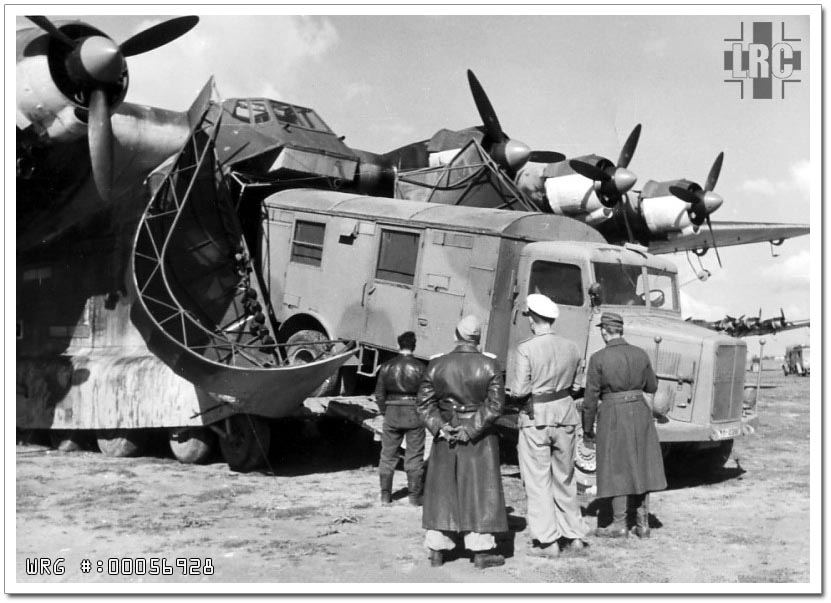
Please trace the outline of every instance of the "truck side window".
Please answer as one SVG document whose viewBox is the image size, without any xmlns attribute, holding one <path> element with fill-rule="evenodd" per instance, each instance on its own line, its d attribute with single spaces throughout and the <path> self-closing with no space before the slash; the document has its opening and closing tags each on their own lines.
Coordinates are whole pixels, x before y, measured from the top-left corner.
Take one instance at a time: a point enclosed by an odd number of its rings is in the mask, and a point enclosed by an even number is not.
<svg viewBox="0 0 831 603">
<path fill-rule="evenodd" d="M 419 234 L 415 233 L 386 230 L 382 230 L 378 263 L 375 278 L 381 280 L 385 280 L 408 285 L 413 285 L 417 259 L 419 239 Z"/>
<path fill-rule="evenodd" d="M 584 302 L 582 278 L 580 267 L 575 265 L 544 261 L 535 261 L 532 265 L 529 286 L 529 293 L 540 293 L 548 296 L 558 304 L 574 306 L 582 306 Z"/>
<path fill-rule="evenodd" d="M 295 228 L 294 237 L 292 243 L 291 261 L 316 266 L 321 266 L 325 228 L 325 224 L 297 220 Z"/>
</svg>

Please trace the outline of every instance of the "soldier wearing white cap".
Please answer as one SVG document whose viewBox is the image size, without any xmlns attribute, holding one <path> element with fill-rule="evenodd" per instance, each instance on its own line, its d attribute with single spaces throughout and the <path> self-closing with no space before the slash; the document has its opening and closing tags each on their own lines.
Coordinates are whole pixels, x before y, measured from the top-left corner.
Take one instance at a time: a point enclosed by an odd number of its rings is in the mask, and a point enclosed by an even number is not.
<svg viewBox="0 0 831 603">
<path fill-rule="evenodd" d="M 416 409 L 421 419 L 434 436 L 424 490 L 423 526 L 426 530 L 425 543 L 430 552 L 431 565 L 440 566 L 445 560 L 445 552 L 455 548 L 457 537 L 463 536 L 465 548 L 474 552 L 474 566 L 481 569 L 504 564 L 504 557 L 496 552 L 494 533 L 507 532 L 508 528 L 499 462 L 499 441 L 493 425 L 502 412 L 504 404 L 504 382 L 497 361 L 478 350 L 482 326 L 475 316 L 465 316 L 456 327 L 456 346 L 451 352 L 431 359 L 418 391 Z"/>
<path fill-rule="evenodd" d="M 533 336 L 519 343 L 516 350 L 514 366 L 506 384 L 512 398 L 523 407 L 518 418 L 518 456 L 521 474 L 528 500 L 528 525 L 532 538 L 540 545 L 533 553 L 553 557 L 560 555 L 560 542 L 567 548 L 584 548 L 582 538 L 590 531 L 582 518 L 578 500 L 574 468 L 574 460 L 578 426 L 581 420 L 571 395 L 581 358 L 577 344 L 553 333 L 553 326 L 560 313 L 556 303 L 545 295 L 532 294 L 527 297 L 527 310 L 523 313 L 528 316 Z"/>
</svg>

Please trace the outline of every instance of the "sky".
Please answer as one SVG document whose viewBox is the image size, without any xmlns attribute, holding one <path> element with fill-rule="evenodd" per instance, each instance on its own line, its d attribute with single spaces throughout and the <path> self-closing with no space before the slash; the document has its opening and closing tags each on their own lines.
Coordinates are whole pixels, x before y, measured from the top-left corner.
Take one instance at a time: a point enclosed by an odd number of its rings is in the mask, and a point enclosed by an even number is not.
<svg viewBox="0 0 831 603">
<path fill-rule="evenodd" d="M 587 7 L 595 15 L 517 14 L 520 10 L 552 11 L 551 7 L 454 7 L 453 12 L 490 10 L 493 15 L 365 15 L 331 14 L 349 9 L 321 6 L 303 8 L 330 14 L 266 15 L 274 7 L 245 7 L 254 13 L 241 16 L 235 6 L 212 6 L 190 33 L 163 48 L 127 59 L 131 75 L 127 101 L 177 110 L 185 110 L 211 75 L 221 97 L 265 96 L 311 107 L 352 147 L 381 153 L 432 135 L 436 130 L 480 124 L 465 72 L 472 68 L 487 92 L 505 131 L 536 149 L 561 151 L 568 156 L 596 153 L 616 160 L 622 143 L 637 122 L 643 125 L 639 145 L 629 168 L 639 176 L 636 190 L 649 180 L 687 178 L 703 184 L 718 152 L 726 154 L 716 191 L 726 200 L 712 220 L 811 223 L 818 226 L 812 236 L 787 241 L 773 251 L 767 243 L 720 249 L 724 269 L 720 269 L 712 252 L 701 258 L 671 255 L 679 267 L 683 315 L 712 320 L 728 315 L 778 315 L 781 307 L 788 319 L 811 318 L 811 281 L 815 301 L 820 287 L 818 246 L 819 156 L 811 156 L 811 134 L 821 123 L 811 123 L 810 95 L 820 83 L 809 78 L 812 57 L 808 16 L 772 14 L 733 16 L 680 15 L 634 15 L 625 7 Z M 724 66 L 725 38 L 735 38 L 754 21 L 773 21 L 776 39 L 781 28 L 803 54 L 799 82 L 789 82 L 784 99 L 742 99 Z M 82 18 L 120 42 L 165 18 L 146 13 L 159 7 L 131 7 L 120 15 L 101 16 L 103 6 L 41 13 L 53 18 Z M 788 344 L 809 342 L 808 329 L 766 337 L 765 353 L 781 354 Z M 696 281 L 693 274 L 703 266 L 713 274 L 706 282 Z M 747 339 L 750 353 L 758 351 L 758 338 Z M 362 6 L 362 12 L 388 12 L 392 10 Z M 16 26 L 28 26 L 28 21 L 17 16 Z M 816 301 L 812 319 L 820 318 Z M 706 5 L 694 11 L 717 9 Z"/>
</svg>

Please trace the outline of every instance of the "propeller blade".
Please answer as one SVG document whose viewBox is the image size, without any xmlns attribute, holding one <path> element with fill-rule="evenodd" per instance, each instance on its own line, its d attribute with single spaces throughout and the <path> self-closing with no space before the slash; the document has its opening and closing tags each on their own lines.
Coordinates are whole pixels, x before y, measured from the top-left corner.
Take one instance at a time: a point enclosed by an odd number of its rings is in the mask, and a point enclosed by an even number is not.
<svg viewBox="0 0 831 603">
<path fill-rule="evenodd" d="M 113 134 L 106 94 L 101 88 L 97 88 L 92 91 L 89 107 L 88 135 L 93 178 L 98 192 L 105 201 L 109 201 L 112 187 L 113 159 Z"/>
<path fill-rule="evenodd" d="M 569 165 L 576 173 L 589 179 L 595 181 L 605 182 L 611 180 L 612 176 L 608 174 L 594 165 L 578 160 L 570 160 Z"/>
<path fill-rule="evenodd" d="M 681 200 L 694 206 L 699 203 L 700 199 L 696 193 L 685 188 L 676 186 L 670 186 L 669 190 L 673 195 Z"/>
<path fill-rule="evenodd" d="M 508 138 L 504 133 L 494 110 L 484 90 L 476 77 L 470 69 L 467 72 L 470 88 L 478 111 L 484 125 L 487 134 L 490 139 L 496 142 L 503 142 Z"/>
<path fill-rule="evenodd" d="M 45 16 L 27 16 L 26 18 L 45 31 L 54 38 L 69 46 L 74 46 L 74 41 L 61 31 Z"/>
<path fill-rule="evenodd" d="M 550 151 L 532 151 L 528 159 L 528 161 L 539 163 L 544 163 L 548 164 L 561 162 L 566 158 L 562 153 Z"/>
<path fill-rule="evenodd" d="M 722 268 L 722 264 L 716 243 L 709 215 L 707 215 L 706 220 L 711 237 L 712 245 L 714 251 L 716 255 L 718 262 L 720 268 Z"/>
<path fill-rule="evenodd" d="M 712 191 L 717 183 L 720 173 L 723 161 L 724 154 L 722 151 L 717 157 L 709 173 L 704 190 L 707 191 Z"/>
<path fill-rule="evenodd" d="M 198 16 L 184 16 L 169 20 L 151 27 L 131 37 L 120 45 L 120 49 L 125 57 L 138 55 L 155 49 L 175 40 L 189 31 L 199 22 Z"/>
<path fill-rule="evenodd" d="M 641 130 L 641 124 L 637 124 L 627 139 L 621 151 L 617 164 L 620 167 L 627 168 L 633 156 L 638 143 Z"/>
</svg>

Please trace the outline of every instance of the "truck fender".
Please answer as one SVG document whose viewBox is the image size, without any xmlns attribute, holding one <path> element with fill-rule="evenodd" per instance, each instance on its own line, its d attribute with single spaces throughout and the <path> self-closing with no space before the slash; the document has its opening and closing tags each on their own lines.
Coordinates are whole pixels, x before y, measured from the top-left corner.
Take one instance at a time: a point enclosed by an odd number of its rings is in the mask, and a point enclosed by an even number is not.
<svg viewBox="0 0 831 603">
<path fill-rule="evenodd" d="M 285 340 L 291 335 L 285 327 L 288 324 L 293 324 L 299 319 L 309 319 L 313 320 L 319 324 L 323 330 L 324 334 L 331 338 L 337 337 L 333 332 L 332 326 L 330 322 L 317 312 L 308 310 L 300 310 L 288 316 L 282 323 L 279 332 L 280 340 Z"/>
</svg>

